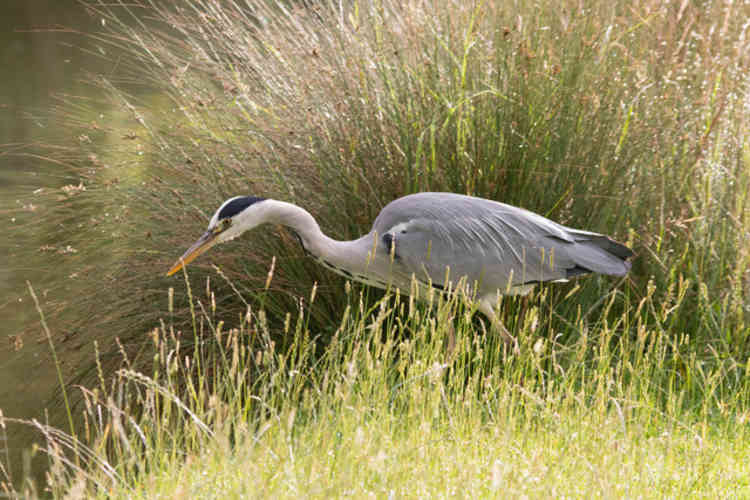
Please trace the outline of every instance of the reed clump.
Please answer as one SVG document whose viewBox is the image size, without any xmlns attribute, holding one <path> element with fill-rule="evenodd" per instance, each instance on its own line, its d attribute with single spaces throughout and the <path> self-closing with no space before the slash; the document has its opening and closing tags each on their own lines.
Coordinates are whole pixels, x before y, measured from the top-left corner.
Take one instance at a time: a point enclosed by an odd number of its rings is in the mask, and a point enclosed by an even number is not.
<svg viewBox="0 0 750 500">
<path fill-rule="evenodd" d="M 196 1 L 187 6 L 90 2 L 87 6 L 107 29 L 90 37 L 103 57 L 118 57 L 117 71 L 92 78 L 103 100 L 68 104 L 65 125 L 76 131 L 77 145 L 60 153 L 79 176 L 86 190 L 60 201 L 47 200 L 44 220 L 57 222 L 51 238 L 74 249 L 50 286 L 64 325 L 85 345 L 117 335 L 133 350 L 158 320 L 169 281 L 163 271 L 201 231 L 213 210 L 229 195 L 254 194 L 297 202 L 311 211 L 331 236 L 349 239 L 365 232 L 382 206 L 399 195 L 422 190 L 463 192 L 525 206 L 562 222 L 612 234 L 631 243 L 639 254 L 625 292 L 638 302 L 649 279 L 667 304 L 672 300 L 674 283 L 681 279 L 690 284 L 680 310 L 672 312 L 675 331 L 744 359 L 747 348 L 747 115 L 745 5 L 712 5 L 709 9 L 658 2 L 579 5 L 546 3 L 523 6 L 502 2 L 421 4 L 417 3 L 293 4 Z M 246 307 L 211 269 L 213 263 L 251 299 L 261 291 L 270 319 L 278 324 L 314 281 L 322 295 L 310 318 L 330 336 L 331 320 L 343 312 L 343 282 L 305 259 L 286 230 L 269 226 L 248 239 L 224 246 L 189 268 L 197 279 L 212 273 L 219 309 L 232 319 Z M 580 303 L 599 307 L 611 281 L 594 279 L 581 282 Z M 278 258 L 272 294 L 263 292 L 268 264 Z M 186 304 L 178 290 L 175 317 L 186 318 Z M 512 322 L 518 306 L 509 305 L 507 322 Z M 568 317 L 576 310 L 560 307 L 559 314 Z M 580 334 L 569 328 L 563 335 L 574 339 Z"/>
</svg>

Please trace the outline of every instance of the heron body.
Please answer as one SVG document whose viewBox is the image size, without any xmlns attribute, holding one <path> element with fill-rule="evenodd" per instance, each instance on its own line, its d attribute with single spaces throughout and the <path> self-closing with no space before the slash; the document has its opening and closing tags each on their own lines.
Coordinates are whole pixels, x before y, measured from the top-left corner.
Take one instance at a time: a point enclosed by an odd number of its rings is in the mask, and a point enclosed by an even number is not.
<svg viewBox="0 0 750 500">
<path fill-rule="evenodd" d="M 180 259 L 167 274 L 173 274 L 213 245 L 230 240 L 263 223 L 281 224 L 290 227 L 297 235 L 305 251 L 326 267 L 350 279 L 381 288 L 394 287 L 409 295 L 416 289 L 431 287 L 440 290 L 454 289 L 461 284 L 466 287 L 467 295 L 478 301 L 479 308 L 504 335 L 508 335 L 494 311 L 501 295 L 526 294 L 539 282 L 558 281 L 591 273 L 624 276 L 630 268 L 629 258 L 634 254 L 629 248 L 601 234 L 569 228 L 527 210 L 491 200 L 451 193 L 423 192 L 402 197 L 386 205 L 377 217 L 370 232 L 354 241 L 337 241 L 324 235 L 314 218 L 304 209 L 293 204 L 270 199 L 250 197 L 235 197 L 224 202 L 211 219 L 207 231 Z"/>
</svg>

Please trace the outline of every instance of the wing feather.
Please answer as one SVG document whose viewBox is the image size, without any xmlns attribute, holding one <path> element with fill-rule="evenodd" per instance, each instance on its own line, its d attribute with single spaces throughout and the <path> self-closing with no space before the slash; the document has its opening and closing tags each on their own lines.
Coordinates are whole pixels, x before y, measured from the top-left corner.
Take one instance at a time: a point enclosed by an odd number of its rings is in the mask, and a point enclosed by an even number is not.
<svg viewBox="0 0 750 500">
<path fill-rule="evenodd" d="M 449 281 L 455 282 L 465 277 L 470 285 L 479 283 L 480 293 L 496 291 L 538 281 L 558 280 L 590 272 L 621 275 L 626 273 L 630 263 L 623 260 L 633 254 L 630 250 L 600 234 L 570 229 L 531 212 L 498 202 L 449 193 L 420 193 L 395 200 L 385 207 L 374 223 L 373 230 L 389 243 L 382 246 L 384 252 L 394 249 L 393 271 L 405 277 L 415 276 L 419 280 L 446 287 L 446 268 L 449 268 Z"/>
</svg>

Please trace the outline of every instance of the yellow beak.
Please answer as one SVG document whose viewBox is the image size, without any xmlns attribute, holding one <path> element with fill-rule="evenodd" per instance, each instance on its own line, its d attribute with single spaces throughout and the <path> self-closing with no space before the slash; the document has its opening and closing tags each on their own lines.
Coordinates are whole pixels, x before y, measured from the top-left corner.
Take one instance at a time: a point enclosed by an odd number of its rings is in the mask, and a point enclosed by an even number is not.
<svg viewBox="0 0 750 500">
<path fill-rule="evenodd" d="M 207 250 L 216 244 L 216 234 L 211 231 L 207 231 L 186 251 L 167 273 L 167 276 L 170 276 L 177 272 Z"/>
</svg>

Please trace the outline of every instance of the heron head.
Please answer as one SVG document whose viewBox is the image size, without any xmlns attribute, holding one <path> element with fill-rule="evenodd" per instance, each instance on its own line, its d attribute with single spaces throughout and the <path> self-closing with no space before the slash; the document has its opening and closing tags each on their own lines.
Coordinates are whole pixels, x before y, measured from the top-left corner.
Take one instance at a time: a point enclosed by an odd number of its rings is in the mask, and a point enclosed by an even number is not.
<svg viewBox="0 0 750 500">
<path fill-rule="evenodd" d="M 206 231 L 178 260 L 168 272 L 166 276 L 171 276 L 213 246 L 236 238 L 246 231 L 264 223 L 262 203 L 265 199 L 251 196 L 238 196 L 229 199 L 222 204 L 212 217 Z"/>
</svg>

